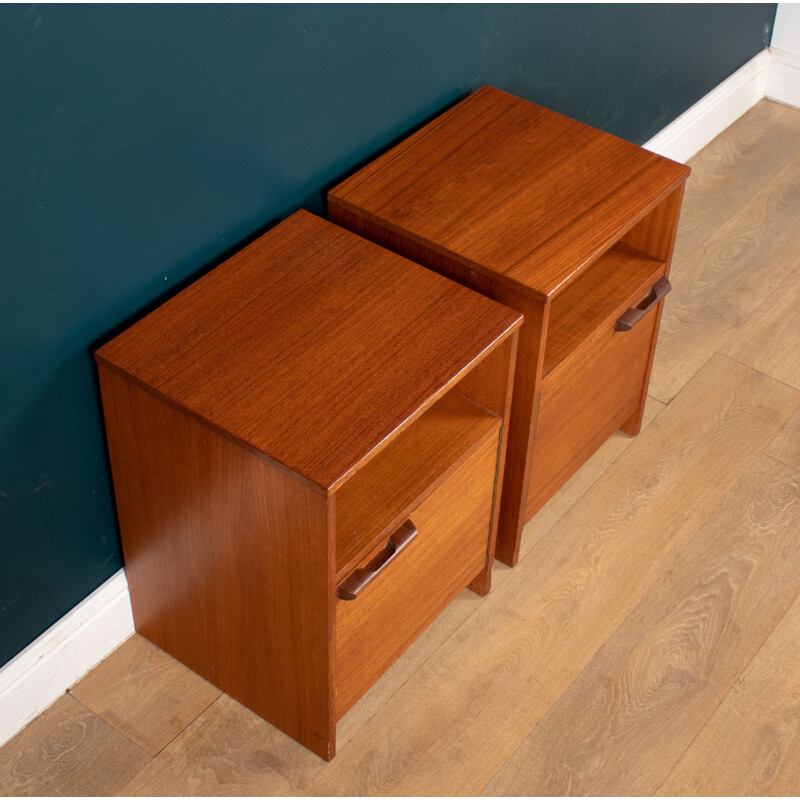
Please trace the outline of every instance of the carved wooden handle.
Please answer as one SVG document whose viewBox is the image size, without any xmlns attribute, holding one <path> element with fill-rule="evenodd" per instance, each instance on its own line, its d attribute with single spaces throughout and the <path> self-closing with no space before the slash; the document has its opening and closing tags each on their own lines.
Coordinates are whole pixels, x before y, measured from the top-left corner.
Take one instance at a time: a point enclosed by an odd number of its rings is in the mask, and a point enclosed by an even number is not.
<svg viewBox="0 0 800 800">
<path fill-rule="evenodd" d="M 630 331 L 665 295 L 671 291 L 671 285 L 669 281 L 666 277 L 661 277 L 652 287 L 649 293 L 640 303 L 624 312 L 618 319 L 615 326 L 616 331 Z"/>
<path fill-rule="evenodd" d="M 338 586 L 338 597 L 343 600 L 354 600 L 367 585 L 376 578 L 417 535 L 418 531 L 409 518 L 391 535 L 383 549 L 364 567 L 356 570 Z"/>
</svg>

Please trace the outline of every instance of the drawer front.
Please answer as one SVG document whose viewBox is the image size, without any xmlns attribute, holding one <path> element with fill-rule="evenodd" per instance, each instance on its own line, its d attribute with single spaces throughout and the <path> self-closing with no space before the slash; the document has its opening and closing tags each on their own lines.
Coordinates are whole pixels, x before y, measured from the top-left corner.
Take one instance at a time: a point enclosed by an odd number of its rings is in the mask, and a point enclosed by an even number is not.
<svg viewBox="0 0 800 800">
<path fill-rule="evenodd" d="M 638 407 L 658 315 L 654 308 L 629 331 L 615 331 L 615 319 L 608 320 L 596 334 L 543 380 L 536 427 L 536 433 L 527 502 L 526 520 L 531 518 L 603 442 L 629 418 Z"/>
<path fill-rule="evenodd" d="M 496 434 L 487 438 L 443 484 L 409 515 L 418 531 L 417 535 L 354 600 L 336 600 L 336 662 L 334 676 L 336 687 L 336 715 L 339 719 L 439 614 L 481 571 L 486 563 L 498 451 L 498 438 Z"/>
</svg>

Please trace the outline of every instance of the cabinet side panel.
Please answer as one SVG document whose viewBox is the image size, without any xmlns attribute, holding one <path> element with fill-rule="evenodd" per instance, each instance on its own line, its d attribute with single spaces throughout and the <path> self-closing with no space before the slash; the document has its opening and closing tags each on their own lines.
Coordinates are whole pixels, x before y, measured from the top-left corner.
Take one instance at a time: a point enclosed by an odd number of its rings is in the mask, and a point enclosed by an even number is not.
<svg viewBox="0 0 800 800">
<path fill-rule="evenodd" d="M 516 345 L 514 334 L 481 360 L 459 383 L 456 390 L 461 395 L 470 399 L 501 417 L 505 415 L 508 397 L 508 378 L 509 370 L 514 366 L 510 362 L 510 356 Z"/>
<path fill-rule="evenodd" d="M 332 758 L 334 748 L 331 679 L 332 584 L 326 497 L 163 402 L 126 378 L 100 367 L 100 377 L 116 500 L 136 629 L 147 638 L 323 758 Z"/>
<path fill-rule="evenodd" d="M 490 591 L 493 562 L 495 558 L 501 501 L 503 492 L 509 425 L 519 334 L 516 330 L 510 338 L 488 356 L 460 382 L 458 391 L 502 416 L 503 421 L 498 452 L 490 536 L 485 567 L 470 584 L 471 589 L 481 595 L 486 595 Z"/>
<path fill-rule="evenodd" d="M 672 253 L 684 190 L 684 183 L 683 182 L 651 211 L 625 234 L 622 241 L 631 247 L 661 261 L 669 261 Z"/>
<path fill-rule="evenodd" d="M 677 231 L 685 185 L 685 180 L 655 209 L 627 234 L 624 241 L 631 246 L 666 262 L 666 276 L 670 274 L 671 262 L 677 235 Z M 621 430 L 634 436 L 640 432 L 645 407 L 664 302 L 662 301 L 656 311 L 656 321 L 650 344 L 649 354 L 640 391 L 639 403 L 630 417 L 621 424 Z"/>
</svg>

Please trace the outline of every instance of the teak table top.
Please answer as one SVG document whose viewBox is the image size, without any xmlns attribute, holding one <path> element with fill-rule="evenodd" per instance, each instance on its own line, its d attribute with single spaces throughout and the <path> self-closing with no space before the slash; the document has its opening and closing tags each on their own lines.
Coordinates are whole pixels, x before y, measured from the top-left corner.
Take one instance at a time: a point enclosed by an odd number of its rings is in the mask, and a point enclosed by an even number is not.
<svg viewBox="0 0 800 800">
<path fill-rule="evenodd" d="M 568 282 L 688 174 L 688 168 L 618 138 L 491 87 L 482 88 L 329 192 L 333 201 L 356 209 L 382 224 L 474 267 L 545 298 Z"/>
<path fill-rule="evenodd" d="M 325 490 L 332 491 L 397 429 L 423 411 L 479 356 L 507 332 L 521 325 L 521 315 L 307 212 L 299 211 L 101 348 L 96 358 L 253 450 L 272 459 Z"/>
</svg>

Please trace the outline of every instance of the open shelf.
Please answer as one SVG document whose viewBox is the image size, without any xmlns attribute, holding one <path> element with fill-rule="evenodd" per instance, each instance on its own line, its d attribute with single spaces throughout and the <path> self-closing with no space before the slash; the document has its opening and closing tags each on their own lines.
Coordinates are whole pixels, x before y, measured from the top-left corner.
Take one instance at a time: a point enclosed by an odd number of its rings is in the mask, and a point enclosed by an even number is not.
<svg viewBox="0 0 800 800">
<path fill-rule="evenodd" d="M 499 430 L 501 418 L 452 391 L 439 400 L 354 475 L 336 494 L 336 560 L 337 580 L 404 521 L 408 514 L 476 447 L 490 434 Z"/>
<path fill-rule="evenodd" d="M 644 254 L 626 245 L 618 243 L 596 261 L 588 270 L 553 299 L 545 347 L 543 375 L 547 375 L 608 319 L 620 313 L 654 282 L 665 270 L 665 263 Z"/>
</svg>

